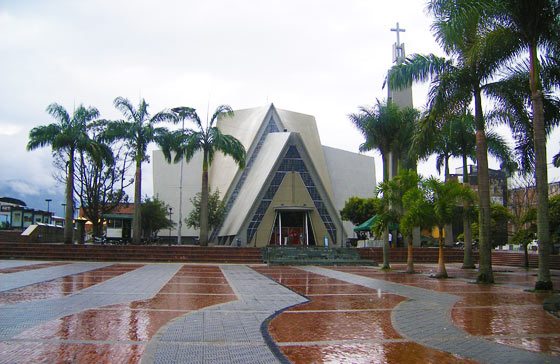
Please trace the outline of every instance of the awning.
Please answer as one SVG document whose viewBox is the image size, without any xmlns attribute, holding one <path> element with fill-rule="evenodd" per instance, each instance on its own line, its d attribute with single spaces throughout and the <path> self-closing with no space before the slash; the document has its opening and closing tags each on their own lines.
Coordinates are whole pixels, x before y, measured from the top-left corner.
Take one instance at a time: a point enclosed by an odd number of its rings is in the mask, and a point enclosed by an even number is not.
<svg viewBox="0 0 560 364">
<path fill-rule="evenodd" d="M 354 232 L 363 231 L 371 231 L 372 226 L 375 221 L 377 217 L 377 215 L 376 215 L 369 219 L 365 222 L 354 228 Z M 397 224 L 390 224 L 389 226 L 389 230 L 399 230 L 399 225 Z"/>
<path fill-rule="evenodd" d="M 377 215 L 374 216 L 358 226 L 353 229 L 355 232 L 360 231 L 371 231 L 371 228 L 373 224 L 377 217 Z"/>
<path fill-rule="evenodd" d="M 133 220 L 133 215 L 131 214 L 104 214 L 103 217 L 104 219 L 123 220 Z"/>
</svg>

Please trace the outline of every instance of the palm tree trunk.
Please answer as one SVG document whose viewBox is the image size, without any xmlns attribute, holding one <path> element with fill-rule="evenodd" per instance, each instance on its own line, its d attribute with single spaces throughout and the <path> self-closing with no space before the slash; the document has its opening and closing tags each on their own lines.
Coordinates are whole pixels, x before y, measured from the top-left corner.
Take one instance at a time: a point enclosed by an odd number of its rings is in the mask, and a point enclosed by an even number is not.
<svg viewBox="0 0 560 364">
<path fill-rule="evenodd" d="M 65 215 L 64 238 L 64 244 L 73 244 L 73 233 L 74 229 L 73 224 L 73 206 L 74 172 L 74 150 L 72 147 L 69 152 L 68 169 L 67 177 L 66 182 L 66 200 Z"/>
<path fill-rule="evenodd" d="M 468 210 L 470 209 L 470 205 L 467 201 L 464 204 L 463 222 L 464 236 L 464 261 L 461 269 L 474 269 L 475 267 L 473 260 L 472 253 L 472 229 L 470 217 L 468 214 Z M 469 179 L 468 174 L 468 165 L 467 156 L 463 154 L 463 185 L 468 186 Z"/>
<path fill-rule="evenodd" d="M 141 241 L 141 162 L 142 164 L 140 157 L 136 157 L 139 159 L 136 162 L 135 181 L 134 204 L 133 232 L 133 243 L 138 245 Z"/>
<path fill-rule="evenodd" d="M 537 47 L 534 45 L 530 47 L 530 85 L 532 97 L 534 142 L 535 156 L 535 169 L 537 200 L 537 233 L 539 249 L 539 262 L 538 277 L 535 286 L 535 290 L 552 290 L 553 286 L 550 273 L 550 241 L 549 222 L 548 199 L 548 184 L 546 154 L 546 140 L 544 122 L 543 93 L 540 87 L 540 83 L 538 73 Z"/>
<path fill-rule="evenodd" d="M 484 120 L 483 119 L 480 88 L 476 87 L 474 92 L 475 106 L 476 144 L 477 170 L 479 201 L 479 270 L 477 278 L 477 283 L 494 283 L 491 256 L 490 231 L 490 205 L 489 182 L 488 162 Z"/>
<path fill-rule="evenodd" d="M 389 256 L 389 250 L 390 246 L 388 238 L 388 227 L 383 234 L 383 262 L 382 269 L 390 269 Z M 383 179 L 385 182 L 389 180 L 389 172 L 391 153 L 386 153 L 382 152 L 383 170 Z"/>
<path fill-rule="evenodd" d="M 383 247 L 383 262 L 382 269 L 390 269 L 389 256 L 389 251 L 390 245 L 388 235 L 389 234 L 388 229 L 386 229 L 383 235 L 383 242 L 384 240 Z"/>
<path fill-rule="evenodd" d="M 450 223 L 445 225 L 445 244 L 449 246 L 453 246 L 453 231 L 452 224 Z M 446 183 L 450 178 L 449 161 L 449 156 L 447 153 L 445 156 L 445 179 Z"/>
<path fill-rule="evenodd" d="M 398 166 L 399 162 L 397 154 L 395 152 L 391 152 L 390 155 L 391 166 L 390 170 L 390 174 L 389 178 L 391 179 L 398 175 L 398 170 L 399 170 Z"/>
<path fill-rule="evenodd" d="M 438 266 L 438 270 L 435 277 L 438 278 L 448 278 L 448 275 L 446 271 L 444 260 L 444 241 L 442 227 L 439 227 L 439 231 L 440 235 L 439 240 L 439 245 Z"/>
<path fill-rule="evenodd" d="M 203 161 L 202 182 L 202 186 L 200 206 L 200 246 L 208 246 L 208 156 L 206 151 L 204 151 Z"/>
<path fill-rule="evenodd" d="M 413 274 L 411 273 L 416 273 L 414 272 L 413 255 L 413 245 L 412 232 L 408 240 L 408 245 L 407 264 L 407 268 L 406 273 Z"/>
</svg>

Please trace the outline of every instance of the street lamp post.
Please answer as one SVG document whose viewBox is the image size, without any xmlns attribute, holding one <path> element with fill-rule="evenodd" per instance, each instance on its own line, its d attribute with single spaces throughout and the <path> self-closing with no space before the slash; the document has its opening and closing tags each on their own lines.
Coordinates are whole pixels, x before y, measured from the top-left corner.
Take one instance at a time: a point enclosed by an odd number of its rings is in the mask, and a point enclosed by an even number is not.
<svg viewBox="0 0 560 364">
<path fill-rule="evenodd" d="M 169 218 L 170 222 L 169 231 L 169 246 L 171 246 L 171 228 L 172 218 L 171 220 L 172 214 L 172 207 L 169 207 Z"/>
<path fill-rule="evenodd" d="M 50 216 L 50 202 L 53 200 L 49 198 L 44 200 L 47 202 L 47 214 L 48 216 L 46 221 L 50 224 L 51 223 Z M 43 216 L 43 222 L 45 222 L 45 218 Z"/>
<path fill-rule="evenodd" d="M 66 205 L 65 203 L 61 203 L 61 205 L 63 208 L 63 215 L 65 218 L 66 214 Z M 64 218 L 64 222 L 65 224 L 65 220 Z"/>
</svg>

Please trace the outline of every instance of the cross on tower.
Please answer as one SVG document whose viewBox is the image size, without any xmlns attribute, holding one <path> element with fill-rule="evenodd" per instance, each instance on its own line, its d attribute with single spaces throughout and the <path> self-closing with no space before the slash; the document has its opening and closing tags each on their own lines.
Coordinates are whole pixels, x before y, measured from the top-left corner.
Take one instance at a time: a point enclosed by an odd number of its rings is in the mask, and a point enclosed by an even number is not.
<svg viewBox="0 0 560 364">
<path fill-rule="evenodd" d="M 404 59 L 405 55 L 404 48 L 404 44 L 400 44 L 400 32 L 404 32 L 407 30 L 400 28 L 398 21 L 396 27 L 389 30 L 394 31 L 395 31 L 397 36 L 397 41 L 393 46 L 393 62 L 397 63 L 401 63 Z"/>
</svg>

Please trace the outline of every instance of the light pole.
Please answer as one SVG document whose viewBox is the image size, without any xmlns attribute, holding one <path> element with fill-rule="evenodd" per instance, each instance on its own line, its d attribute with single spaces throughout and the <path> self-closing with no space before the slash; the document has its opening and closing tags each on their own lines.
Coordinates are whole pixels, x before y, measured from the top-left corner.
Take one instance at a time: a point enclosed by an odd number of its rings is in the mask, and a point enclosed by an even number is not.
<svg viewBox="0 0 560 364">
<path fill-rule="evenodd" d="M 177 243 L 180 244 L 182 243 L 182 197 L 183 177 L 183 173 L 184 155 L 182 155 L 181 160 L 180 170 L 179 187 L 179 205 L 178 228 Z M 191 118 L 191 109 L 183 107 L 177 107 L 172 109 L 172 110 L 181 121 L 182 122 L 181 135 L 181 143 L 184 143 L 185 130 L 184 126 L 185 118 Z"/>
<path fill-rule="evenodd" d="M 45 200 L 47 203 L 47 213 L 51 212 L 50 211 L 50 202 L 53 200 L 51 199 L 45 199 Z"/>
<path fill-rule="evenodd" d="M 172 214 L 172 207 L 169 207 L 169 218 L 170 222 L 169 231 L 169 246 L 171 246 L 171 230 L 172 218 L 171 220 Z"/>
<path fill-rule="evenodd" d="M 61 205 L 63 208 L 63 215 L 65 218 L 66 214 L 66 205 L 65 203 L 61 203 Z M 64 218 L 64 222 L 65 224 L 65 220 Z"/>
</svg>

